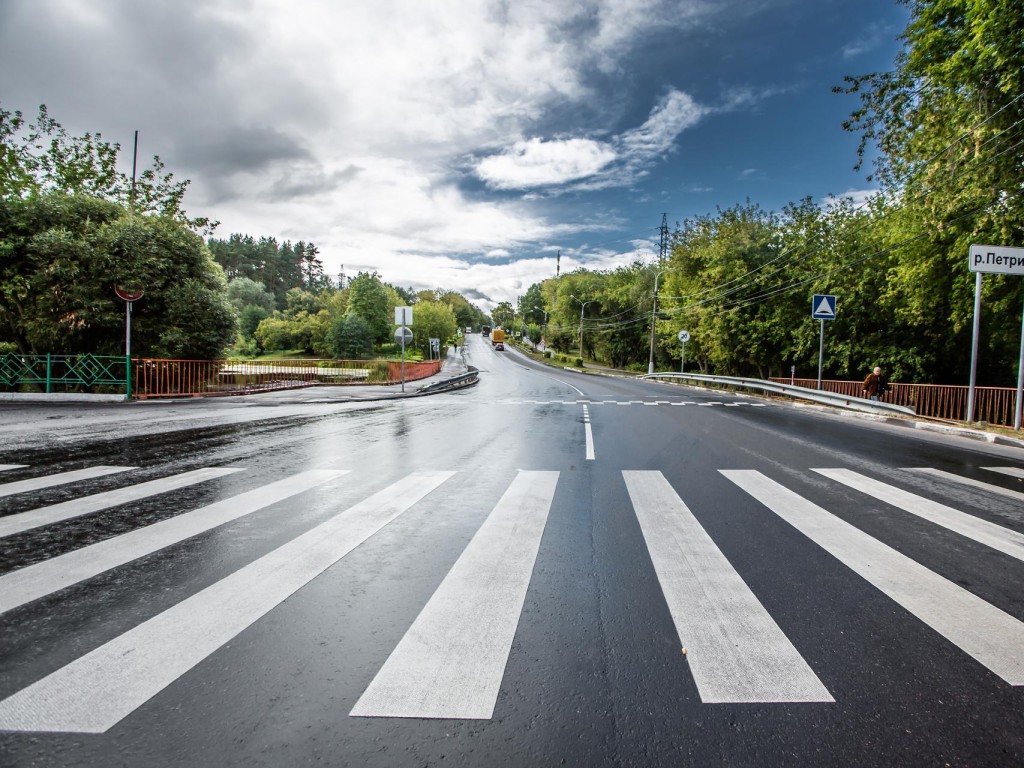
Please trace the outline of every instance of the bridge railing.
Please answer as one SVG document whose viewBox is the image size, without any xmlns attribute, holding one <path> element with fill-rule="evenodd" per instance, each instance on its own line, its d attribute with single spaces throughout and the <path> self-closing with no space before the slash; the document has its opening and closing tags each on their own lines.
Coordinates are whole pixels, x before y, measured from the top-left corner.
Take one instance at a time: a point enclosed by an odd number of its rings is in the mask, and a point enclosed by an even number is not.
<svg viewBox="0 0 1024 768">
<path fill-rule="evenodd" d="M 886 402 L 913 408 L 918 415 L 953 421 L 962 421 L 966 419 L 968 387 L 960 385 L 945 385 L 890 383 L 884 398 Z M 1012 426 L 1014 422 L 1014 413 L 1016 389 L 1008 387 L 975 387 L 975 419 L 999 426 Z M 822 380 L 822 390 L 852 397 L 863 397 L 862 381 Z M 793 379 L 786 377 L 772 377 L 771 382 L 790 384 L 814 390 L 817 384 L 816 379 Z"/>
<path fill-rule="evenodd" d="M 130 385 L 128 378 L 130 368 L 127 356 L 103 356 L 88 354 L 65 355 L 61 354 L 25 355 L 10 353 L 0 357 L 0 391 L 7 392 L 33 391 L 51 394 L 60 393 L 81 393 L 128 394 Z"/>
<path fill-rule="evenodd" d="M 241 361 L 237 360 L 204 361 L 200 360 L 133 359 L 134 375 L 133 396 L 142 399 L 166 397 L 182 397 L 245 394 L 266 391 L 325 385 L 391 384 L 402 381 L 402 361 L 384 360 L 322 360 L 318 359 Z M 439 373 L 441 361 L 405 363 L 405 381 L 413 381 Z"/>
</svg>

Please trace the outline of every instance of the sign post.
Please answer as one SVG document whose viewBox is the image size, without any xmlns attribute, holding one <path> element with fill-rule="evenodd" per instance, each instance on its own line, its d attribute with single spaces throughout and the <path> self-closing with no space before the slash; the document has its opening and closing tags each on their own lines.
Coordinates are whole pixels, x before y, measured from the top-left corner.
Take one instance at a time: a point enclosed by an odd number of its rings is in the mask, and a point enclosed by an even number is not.
<svg viewBox="0 0 1024 768">
<path fill-rule="evenodd" d="M 402 346 L 401 377 L 401 390 L 404 394 L 405 388 L 405 351 L 407 343 L 411 343 L 413 334 L 407 327 L 413 325 L 413 311 L 412 307 L 395 307 L 395 324 L 400 326 L 400 329 L 395 332 L 396 341 L 400 341 Z"/>
<path fill-rule="evenodd" d="M 126 333 L 125 337 L 126 341 L 125 347 L 126 365 L 126 395 L 127 399 L 131 399 L 131 319 L 132 303 L 144 295 L 144 291 L 140 288 L 126 288 L 119 286 L 115 286 L 115 294 L 121 299 L 126 302 Z"/>
<path fill-rule="evenodd" d="M 812 318 L 820 321 L 819 352 L 819 358 L 817 384 L 817 389 L 821 391 L 822 381 L 824 336 L 825 320 L 834 320 L 836 315 L 836 295 L 815 294 L 812 299 Z"/>
<path fill-rule="evenodd" d="M 980 329 L 980 315 L 982 291 L 982 277 L 984 273 L 992 273 L 1024 276 L 1024 248 L 972 244 L 969 253 L 969 270 L 976 273 L 973 327 L 968 399 L 966 421 L 974 422 L 975 410 L 976 375 Z M 1022 397 L 1024 390 L 1024 319 L 1022 319 L 1021 347 L 1019 360 L 1014 423 L 1014 430 L 1021 429 Z"/>
<path fill-rule="evenodd" d="M 681 373 L 685 373 L 685 343 L 690 340 L 691 337 L 689 332 L 685 330 L 681 330 L 677 336 L 681 344 Z"/>
</svg>

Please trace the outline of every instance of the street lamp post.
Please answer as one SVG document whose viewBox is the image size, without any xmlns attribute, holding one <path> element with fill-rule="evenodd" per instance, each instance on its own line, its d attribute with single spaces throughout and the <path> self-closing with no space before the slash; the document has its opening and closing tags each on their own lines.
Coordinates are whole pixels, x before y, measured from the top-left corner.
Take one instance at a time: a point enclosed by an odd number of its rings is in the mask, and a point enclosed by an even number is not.
<svg viewBox="0 0 1024 768">
<path fill-rule="evenodd" d="M 658 282 L 660 277 L 666 270 L 656 273 L 653 299 L 651 329 L 649 367 L 648 373 L 653 375 L 654 371 L 655 334 L 658 288 Z"/>
<path fill-rule="evenodd" d="M 534 304 L 533 309 L 542 312 L 544 316 L 543 325 L 543 329 L 542 333 L 546 333 L 546 329 L 547 327 L 549 312 L 535 305 Z"/>
<path fill-rule="evenodd" d="M 589 300 L 584 302 L 573 295 L 570 297 L 581 304 L 580 321 L 580 337 L 579 358 L 582 366 L 583 356 L 583 323 L 585 306 L 596 301 L 597 300 Z"/>
</svg>

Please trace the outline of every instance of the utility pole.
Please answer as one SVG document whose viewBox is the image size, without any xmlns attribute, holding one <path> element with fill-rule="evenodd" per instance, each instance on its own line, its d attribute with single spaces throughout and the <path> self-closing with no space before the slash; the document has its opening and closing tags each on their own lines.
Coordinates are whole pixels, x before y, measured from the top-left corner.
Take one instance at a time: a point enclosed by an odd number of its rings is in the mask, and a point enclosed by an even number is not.
<svg viewBox="0 0 1024 768">
<path fill-rule="evenodd" d="M 650 347 L 649 369 L 648 374 L 654 374 L 655 332 L 658 292 L 658 282 L 661 275 L 665 271 L 659 271 L 656 275 L 655 279 L 652 312 Z"/>
<path fill-rule="evenodd" d="M 560 276 L 560 248 L 557 252 L 556 263 L 556 278 Z"/>
<path fill-rule="evenodd" d="M 579 357 L 582 366 L 583 356 L 583 323 L 585 306 L 597 300 L 591 300 L 584 302 L 573 295 L 570 297 L 581 304 L 580 323 L 580 336 Z"/>
<path fill-rule="evenodd" d="M 660 228 L 659 266 L 663 266 L 668 255 L 669 236 L 667 218 L 667 214 L 663 213 L 662 222 Z"/>
</svg>

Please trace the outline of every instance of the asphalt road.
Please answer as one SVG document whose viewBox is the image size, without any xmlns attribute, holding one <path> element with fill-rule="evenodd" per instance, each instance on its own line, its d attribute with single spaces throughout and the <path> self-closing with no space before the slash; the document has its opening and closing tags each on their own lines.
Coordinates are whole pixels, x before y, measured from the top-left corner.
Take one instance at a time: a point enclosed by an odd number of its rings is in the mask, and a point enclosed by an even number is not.
<svg viewBox="0 0 1024 768">
<path fill-rule="evenodd" d="M 0 766 L 350 766 L 1024 765 L 1024 451 L 900 428 L 742 396 L 544 368 L 473 338 L 466 352 L 482 373 L 479 386 L 448 394 L 385 402 L 333 403 L 282 392 L 240 400 L 93 406 L 11 405 L 0 412 Z"/>
</svg>

